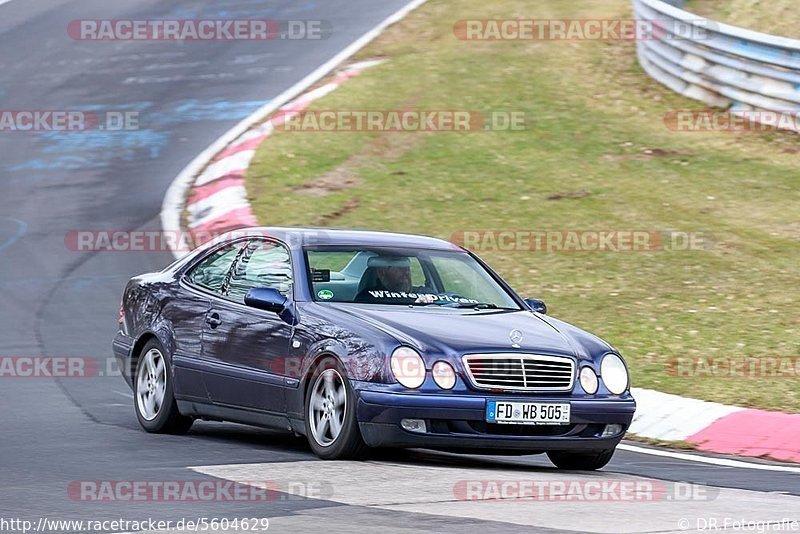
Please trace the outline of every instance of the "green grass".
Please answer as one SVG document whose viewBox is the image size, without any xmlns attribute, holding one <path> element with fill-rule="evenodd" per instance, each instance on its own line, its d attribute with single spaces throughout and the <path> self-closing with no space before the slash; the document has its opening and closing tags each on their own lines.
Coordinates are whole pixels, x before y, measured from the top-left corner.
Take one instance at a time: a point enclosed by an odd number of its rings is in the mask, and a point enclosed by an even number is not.
<svg viewBox="0 0 800 534">
<path fill-rule="evenodd" d="M 657 447 L 669 447 L 675 449 L 692 450 L 696 450 L 697 446 L 696 444 L 684 441 L 670 441 L 644 437 L 628 433 L 625 437 L 626 440 L 640 443 Z"/>
<path fill-rule="evenodd" d="M 390 60 L 367 71 L 312 106 L 316 109 L 407 109 L 523 110 L 530 116 L 525 131 L 454 133 L 277 133 L 260 148 L 247 177 L 248 194 L 262 224 L 323 225 L 391 230 L 445 237 L 464 229 L 639 229 L 713 232 L 714 246 L 709 250 L 637 253 L 478 252 L 523 295 L 545 299 L 553 315 L 594 332 L 617 346 L 629 363 L 636 386 L 734 404 L 800 412 L 797 379 L 688 379 L 665 374 L 664 360 L 677 356 L 798 355 L 800 316 L 797 312 L 799 244 L 798 136 L 785 133 L 684 133 L 667 130 L 661 118 L 672 109 L 702 109 L 700 104 L 679 97 L 646 76 L 636 62 L 633 42 L 465 42 L 453 38 L 453 22 L 465 18 L 629 18 L 629 0 L 537 1 L 432 0 L 365 49 L 358 59 L 384 57 Z M 587 197 L 547 200 L 553 193 L 587 190 Z"/>
<path fill-rule="evenodd" d="M 794 38 L 800 38 L 800 27 L 798 27 L 797 6 L 796 0 L 689 0 L 685 6 L 686 10 L 711 19 L 762 32 Z"/>
</svg>

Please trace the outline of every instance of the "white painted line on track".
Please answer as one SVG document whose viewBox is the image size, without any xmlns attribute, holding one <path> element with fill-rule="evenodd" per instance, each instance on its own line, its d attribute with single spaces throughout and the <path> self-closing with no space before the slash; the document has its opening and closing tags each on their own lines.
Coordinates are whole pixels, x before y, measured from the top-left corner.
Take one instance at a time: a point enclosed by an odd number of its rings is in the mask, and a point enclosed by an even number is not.
<svg viewBox="0 0 800 534">
<path fill-rule="evenodd" d="M 322 65 L 248 117 L 241 121 L 192 160 L 178 175 L 169 186 L 163 201 L 160 215 L 162 230 L 166 232 L 172 232 L 182 236 L 181 227 L 181 218 L 187 193 L 200 171 L 211 161 L 213 157 L 244 133 L 253 125 L 265 119 L 280 107 L 299 95 L 361 49 L 378 36 L 388 27 L 403 19 L 407 14 L 423 4 L 427 0 L 413 0 L 379 23 Z M 182 251 L 189 250 L 184 237 L 176 248 L 171 251 L 177 259 L 183 255 Z"/>
<path fill-rule="evenodd" d="M 800 474 L 800 467 L 755 463 L 723 458 L 717 458 L 693 454 L 670 451 L 658 449 L 654 449 L 625 444 L 620 444 L 616 449 L 632 452 L 695 462 L 725 467 L 785 472 Z"/>
</svg>

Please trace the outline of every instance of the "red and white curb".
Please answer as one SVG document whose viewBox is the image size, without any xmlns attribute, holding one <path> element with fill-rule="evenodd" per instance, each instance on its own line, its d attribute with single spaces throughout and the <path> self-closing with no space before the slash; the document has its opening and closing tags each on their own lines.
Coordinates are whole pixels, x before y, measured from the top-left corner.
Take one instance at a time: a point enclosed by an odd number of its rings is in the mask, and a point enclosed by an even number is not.
<svg viewBox="0 0 800 534">
<path fill-rule="evenodd" d="M 673 395 L 645 389 L 634 388 L 632 392 L 637 402 L 637 411 L 629 432 L 641 437 L 669 441 L 680 441 L 693 444 L 700 451 L 753 457 L 766 457 L 781 461 L 800 462 L 800 414 L 790 414 L 731 406 Z"/>
<path fill-rule="evenodd" d="M 367 61 L 351 65 L 339 72 L 331 81 L 303 95 L 278 109 L 276 113 L 266 122 L 243 134 L 217 155 L 213 159 L 207 168 L 195 179 L 187 198 L 186 206 L 188 227 L 190 234 L 196 236 L 196 246 L 222 233 L 240 228 L 258 225 L 256 219 L 252 212 L 246 194 L 244 183 L 245 174 L 258 146 L 274 132 L 274 125 L 295 116 L 306 108 L 315 100 L 327 95 L 349 79 L 359 74 L 365 69 L 381 62 L 379 61 Z"/>
</svg>

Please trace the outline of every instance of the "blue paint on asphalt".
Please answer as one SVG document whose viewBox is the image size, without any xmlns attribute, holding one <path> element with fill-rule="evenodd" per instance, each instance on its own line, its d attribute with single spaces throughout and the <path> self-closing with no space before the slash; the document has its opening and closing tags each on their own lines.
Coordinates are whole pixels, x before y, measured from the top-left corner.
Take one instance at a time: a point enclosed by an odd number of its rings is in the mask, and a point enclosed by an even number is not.
<svg viewBox="0 0 800 534">
<path fill-rule="evenodd" d="M 107 167 L 113 161 L 133 161 L 144 156 L 155 160 L 170 137 L 168 133 L 149 130 L 121 131 L 98 131 L 58 132 L 47 132 L 40 135 L 48 144 L 40 152 L 51 157 L 37 158 L 7 167 L 11 171 L 18 171 L 64 169 L 70 170 Z"/>
<path fill-rule="evenodd" d="M 114 131 L 102 129 L 70 132 L 36 132 L 37 139 L 46 143 L 40 150 L 42 156 L 6 166 L 7 171 L 37 171 L 95 169 L 108 167 L 114 161 L 133 161 L 139 158 L 157 159 L 170 138 L 170 134 L 164 130 L 173 125 L 204 121 L 237 121 L 247 117 L 261 107 L 267 104 L 270 100 L 254 100 L 244 101 L 188 99 L 173 103 L 164 110 L 155 110 L 152 102 L 147 101 L 126 103 L 121 105 L 105 104 L 90 104 L 70 107 L 74 110 L 97 113 L 100 123 L 105 126 L 104 112 L 139 112 L 137 119 L 139 129 Z"/>
<path fill-rule="evenodd" d="M 180 102 L 168 113 L 154 113 L 152 124 L 170 124 L 206 120 L 216 121 L 239 120 L 249 116 L 258 109 L 267 104 L 270 100 L 242 101 L 230 101 L 224 100 L 206 102 L 192 99 Z M 141 120 L 150 125 L 150 117 L 141 117 Z"/>
<path fill-rule="evenodd" d="M 7 171 L 23 171 L 74 170 L 96 168 L 102 167 L 102 165 L 96 165 L 88 158 L 76 156 L 62 156 L 60 157 L 46 159 L 38 158 L 31 159 L 21 163 L 7 166 Z"/>
<path fill-rule="evenodd" d="M 0 220 L 5 221 L 10 221 L 16 225 L 16 229 L 13 235 L 8 238 L 0 244 L 0 252 L 1 252 L 10 247 L 18 241 L 27 231 L 28 226 L 26 222 L 18 219 L 11 218 L 5 217 Z"/>
<path fill-rule="evenodd" d="M 209 120 L 223 121 L 240 119 L 248 116 L 263 105 L 267 104 L 269 100 L 234 101 L 226 100 L 210 100 L 186 99 L 165 106 L 161 109 L 154 109 L 154 103 L 149 101 L 127 103 L 123 104 L 96 104 L 73 106 L 73 110 L 97 113 L 103 123 L 103 113 L 112 110 L 116 112 L 139 112 L 139 126 L 150 128 L 156 125 L 181 123 L 190 121 Z"/>
<path fill-rule="evenodd" d="M 249 18 L 267 18 L 279 16 L 284 19 L 289 15 L 293 16 L 312 11 L 317 7 L 317 3 L 313 1 L 297 2 L 292 5 L 283 5 L 279 7 L 264 6 L 263 0 L 218 0 L 210 4 L 201 4 L 189 6 L 177 6 L 166 14 L 163 18 L 215 18 L 226 19 Z"/>
<path fill-rule="evenodd" d="M 101 114 L 110 110 L 119 111 L 136 111 L 140 112 L 145 111 L 153 106 L 153 102 L 149 101 L 141 101 L 139 102 L 131 102 L 123 104 L 85 104 L 72 106 L 68 109 L 75 111 L 94 112 Z"/>
</svg>

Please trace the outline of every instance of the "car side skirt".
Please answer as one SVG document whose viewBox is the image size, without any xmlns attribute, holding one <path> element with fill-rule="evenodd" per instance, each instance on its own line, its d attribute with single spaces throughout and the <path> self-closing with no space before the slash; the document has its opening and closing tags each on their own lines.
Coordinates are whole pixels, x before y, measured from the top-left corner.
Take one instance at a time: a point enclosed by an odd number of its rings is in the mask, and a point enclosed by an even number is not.
<svg viewBox="0 0 800 534">
<path fill-rule="evenodd" d="M 193 400 L 180 399 L 176 401 L 180 414 L 206 420 L 222 422 L 231 422 L 252 425 L 272 429 L 287 431 L 292 430 L 289 420 L 284 414 L 253 410 L 230 406 L 226 406 Z"/>
</svg>

